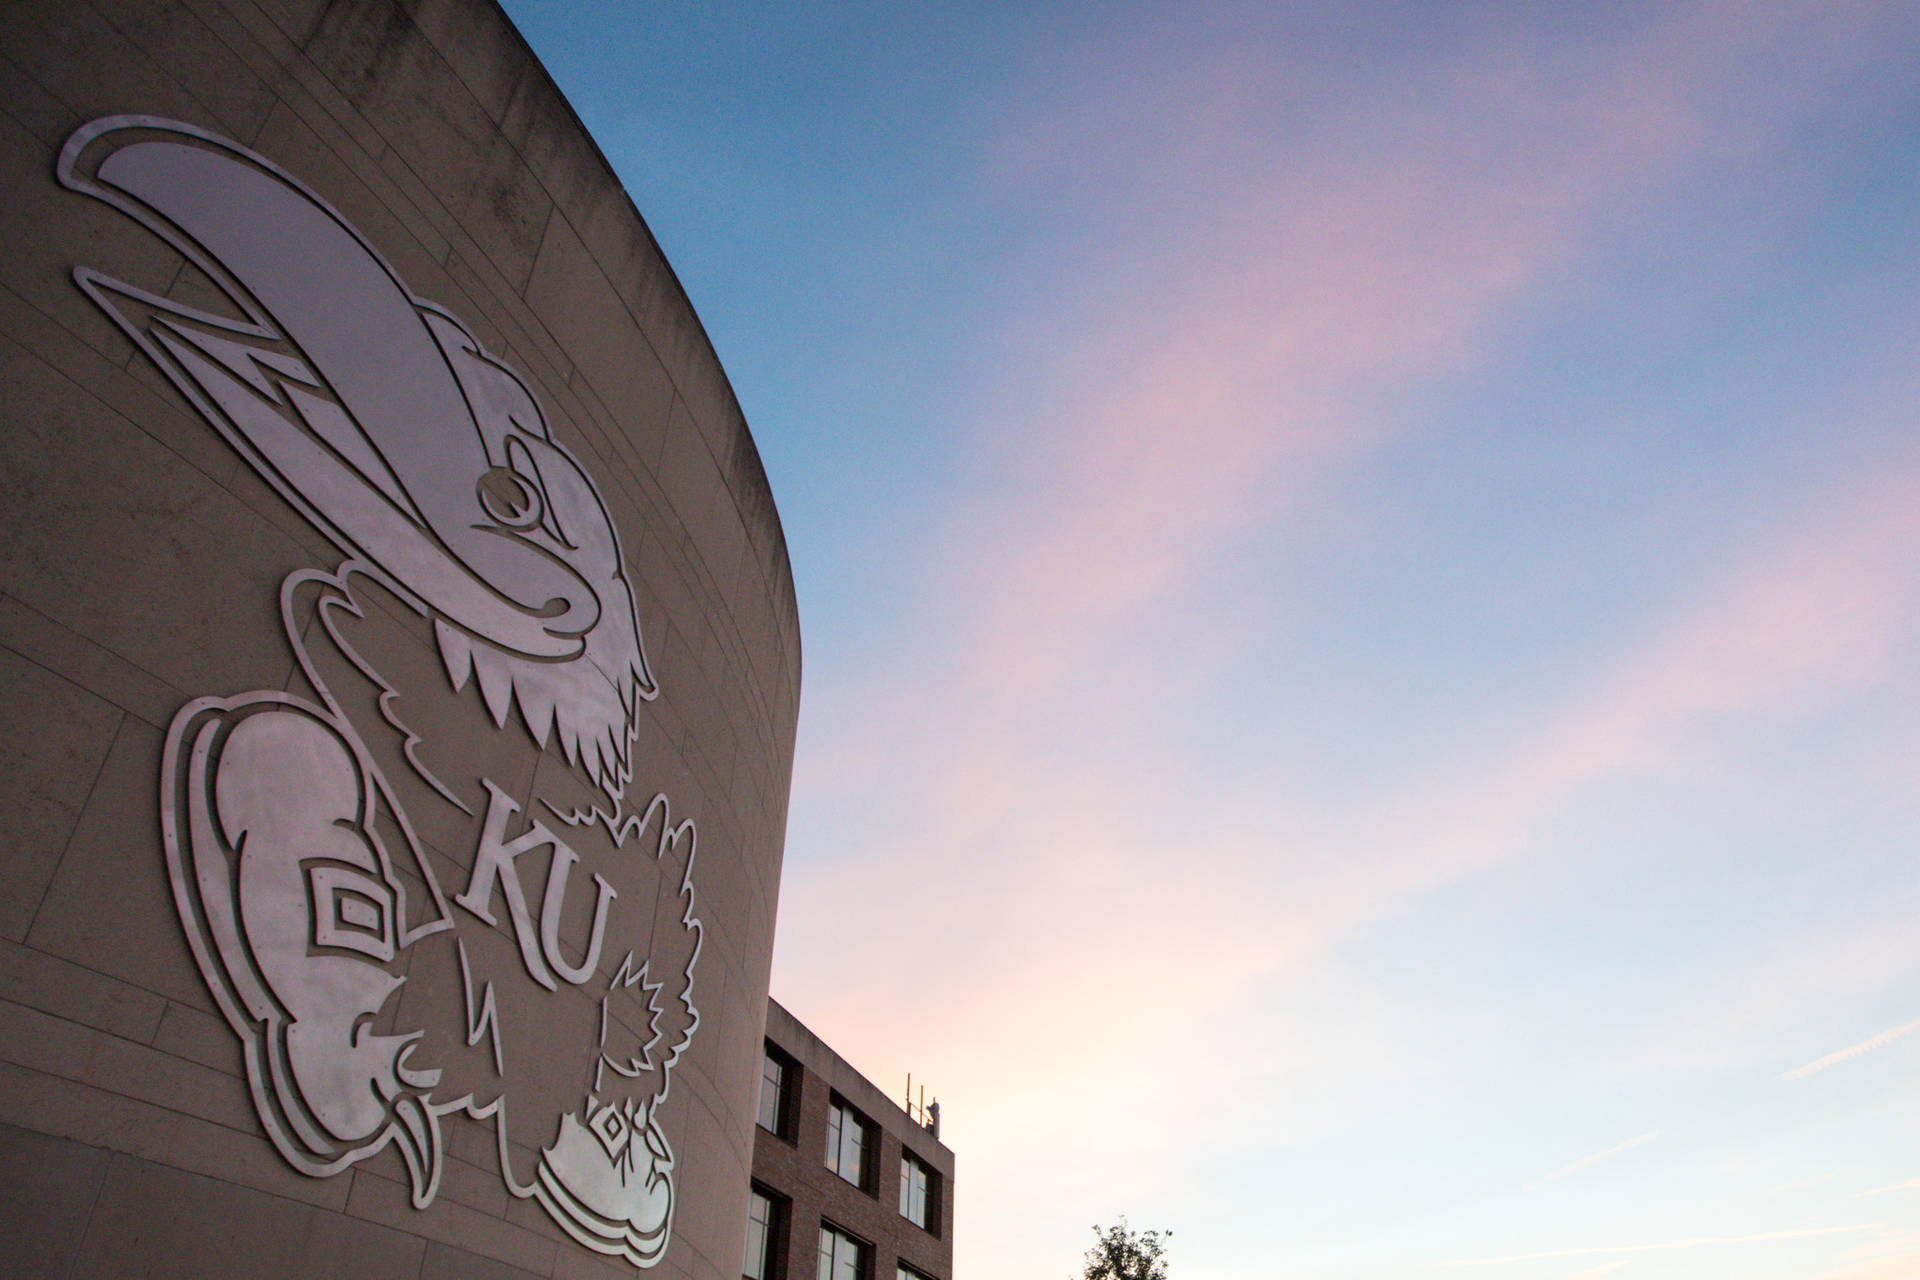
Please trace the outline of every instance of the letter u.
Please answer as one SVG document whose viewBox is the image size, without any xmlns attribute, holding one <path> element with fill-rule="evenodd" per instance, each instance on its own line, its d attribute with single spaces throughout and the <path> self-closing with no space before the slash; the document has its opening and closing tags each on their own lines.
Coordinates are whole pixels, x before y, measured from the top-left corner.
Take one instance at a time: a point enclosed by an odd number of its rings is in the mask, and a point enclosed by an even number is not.
<svg viewBox="0 0 1920 1280">
<path fill-rule="evenodd" d="M 566 965 L 559 946 L 559 931 L 564 897 L 571 867 L 579 858 L 565 844 L 555 841 L 541 912 L 541 946 L 548 964 L 559 977 L 573 985 L 584 984 L 596 970 L 602 947 L 609 903 L 618 895 L 613 887 L 596 872 L 593 877 L 598 889 L 589 944 L 583 962 L 577 968 Z"/>
</svg>

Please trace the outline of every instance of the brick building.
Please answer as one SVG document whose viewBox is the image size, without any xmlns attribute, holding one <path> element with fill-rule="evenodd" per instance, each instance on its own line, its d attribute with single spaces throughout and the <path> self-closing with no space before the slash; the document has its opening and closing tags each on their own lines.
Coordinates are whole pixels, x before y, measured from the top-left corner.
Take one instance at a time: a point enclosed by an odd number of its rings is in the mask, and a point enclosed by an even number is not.
<svg viewBox="0 0 1920 1280">
<path fill-rule="evenodd" d="M 774 1000 L 768 1001 L 744 1273 L 751 1280 L 951 1280 L 955 1156 L 939 1139 L 937 1102 L 925 1125 L 884 1094 Z"/>
</svg>

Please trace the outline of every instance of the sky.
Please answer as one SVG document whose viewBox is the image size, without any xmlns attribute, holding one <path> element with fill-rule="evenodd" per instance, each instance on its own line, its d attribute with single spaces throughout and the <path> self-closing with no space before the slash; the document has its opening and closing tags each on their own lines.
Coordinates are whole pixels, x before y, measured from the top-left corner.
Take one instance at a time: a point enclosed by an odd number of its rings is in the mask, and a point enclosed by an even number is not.
<svg viewBox="0 0 1920 1280">
<path fill-rule="evenodd" d="M 949 5 L 506 2 L 635 199 L 713 338 L 765 460 L 792 556 L 806 662 L 772 993 L 886 1091 L 925 1083 L 958 1161 L 955 1272 L 963 1280 L 1070 1280 L 1098 1222 L 1170 1229 L 1174 1280 L 1890 1279 L 1920 1276 L 1920 134 L 1920 9 L 1882 3 Z"/>
</svg>

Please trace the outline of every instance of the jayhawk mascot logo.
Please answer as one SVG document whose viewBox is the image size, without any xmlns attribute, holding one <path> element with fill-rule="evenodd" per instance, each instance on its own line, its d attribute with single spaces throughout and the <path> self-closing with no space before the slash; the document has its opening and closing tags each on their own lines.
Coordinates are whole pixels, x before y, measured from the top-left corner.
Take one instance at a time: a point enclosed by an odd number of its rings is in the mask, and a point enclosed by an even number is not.
<svg viewBox="0 0 1920 1280">
<path fill-rule="evenodd" d="M 638 719 L 657 695 L 616 525 L 585 467 L 555 438 L 530 388 L 454 315 L 413 295 L 386 261 L 335 208 L 263 156 L 189 124 L 128 115 L 94 121 L 71 136 L 56 164 L 63 185 L 121 211 L 178 251 L 197 278 L 163 297 L 81 265 L 73 278 L 199 413 L 339 556 L 330 568 L 299 568 L 283 581 L 278 608 L 293 659 L 286 687 L 198 697 L 178 711 L 167 738 L 160 779 L 162 842 L 181 923 L 211 994 L 243 1046 L 248 1086 L 266 1134 L 296 1169 L 326 1177 L 393 1146 L 402 1157 L 417 1208 L 430 1205 L 442 1183 L 448 1123 L 490 1124 L 500 1175 L 512 1196 L 535 1199 L 576 1241 L 644 1268 L 660 1261 L 672 1230 L 675 1155 L 659 1120 L 672 1070 L 700 1023 L 692 988 L 702 929 L 694 909 L 695 826 L 634 780 Z"/>
</svg>

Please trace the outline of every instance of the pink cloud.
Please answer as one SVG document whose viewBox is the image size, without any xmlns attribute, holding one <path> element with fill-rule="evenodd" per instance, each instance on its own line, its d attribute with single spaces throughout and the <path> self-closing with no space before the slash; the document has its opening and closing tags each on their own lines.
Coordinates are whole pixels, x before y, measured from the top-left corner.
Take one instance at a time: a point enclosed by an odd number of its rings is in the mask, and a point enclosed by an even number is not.
<svg viewBox="0 0 1920 1280">
<path fill-rule="evenodd" d="M 1466 749 L 1344 830 L 1283 833 L 1258 797 L 1229 797 L 1226 810 L 1208 814 L 1208 841 L 1165 842 L 1186 798 L 1155 782 L 1136 741 L 1090 741 L 1073 776 L 1038 778 L 1016 730 L 958 714 L 927 737 L 956 758 L 933 762 L 926 807 L 900 842 L 789 887 L 788 919 L 899 919 L 878 936 L 901 957 L 945 957 L 939 964 L 877 964 L 872 952 L 834 959 L 782 951 L 782 967 L 820 995 L 798 1005 L 868 1070 L 913 1070 L 949 1098 L 954 1134 L 985 1163 L 1105 1160 L 1143 1185 L 1167 1173 L 1131 1136 L 1087 1121 L 1153 1096 L 1165 1120 L 1250 1087 L 1244 1059 L 1330 1050 L 1327 1026 L 1287 1026 L 1244 1006 L 1255 983 L 1324 963 L 1330 944 L 1411 896 L 1521 851 L 1529 825 L 1585 783 L 1635 771 L 1683 768 L 1718 741 L 1701 728 L 1781 721 L 1890 676 L 1920 625 L 1920 518 L 1907 498 L 1920 484 L 1920 465 L 1885 469 L 1867 488 L 1834 493 L 1677 618 L 1659 623 L 1602 677 L 1577 689 L 1521 738 Z M 1687 1020 L 1683 1040 L 1740 1038 L 1743 1022 L 1763 1029 L 1847 983 L 1901 969 L 1920 952 L 1902 908 L 1883 930 L 1814 937 L 1732 980 L 1724 1007 Z M 1322 1080 L 1290 1096 L 1299 1108 L 1353 1098 L 1380 1070 L 1364 1058 L 1343 1060 L 1349 1080 Z M 1295 1123 L 1285 1116 L 1250 1119 L 1247 1132 L 1276 1140 Z M 1284 1063 L 1254 1075 L 1296 1072 Z"/>
<path fill-rule="evenodd" d="M 1042 341 L 1068 346 L 1067 385 L 1050 387 L 1039 419 L 1010 411 L 1008 463 L 1033 483 L 956 534 L 948 579 L 964 588 L 972 622 L 960 647 L 988 680 L 1024 690 L 1050 677 L 1123 616 L 1177 591 L 1195 557 L 1288 491 L 1288 468 L 1317 468 L 1368 440 L 1349 415 L 1354 396 L 1469 360 L 1507 304 L 1688 165 L 1721 162 L 1808 79 L 1839 77 L 1871 42 L 1876 9 L 1850 8 L 1843 23 L 1830 11 L 1777 5 L 1691 8 L 1615 56 L 1577 67 L 1516 37 L 1476 49 L 1462 65 L 1422 69 L 1392 100 L 1417 107 L 1328 129 L 1317 153 L 1266 151 L 1247 139 L 1290 130 L 1266 115 L 1280 105 L 1255 93 L 1205 94 L 1196 101 L 1113 103 L 1130 128 L 1151 115 L 1172 154 L 1119 157 L 1124 179 L 1095 189 L 1190 190 L 1185 206 L 1170 211 L 1154 200 L 1123 225 L 1114 252 L 1152 259 L 1143 281 L 1095 293 L 1087 310 L 1050 315 Z M 1079 111 L 1030 125 L 1023 136 L 1054 140 L 1067 175 L 1081 177 L 1076 155 L 1111 156 Z M 1236 83 L 1244 51 L 1210 51 L 1229 65 L 1191 67 L 1187 81 Z M 1812 75 L 1777 56 L 1786 41 L 1828 54 Z"/>
<path fill-rule="evenodd" d="M 1192 209 L 1127 225 L 1112 252 L 1154 257 L 1150 291 L 1093 294 L 1090 313 L 1067 305 L 1048 315 L 1045 342 L 1063 350 L 1062 381 L 1001 411 L 1004 441 L 985 441 L 997 472 L 1021 479 L 1008 491 L 983 494 L 964 510 L 932 575 L 913 671 L 877 682 L 894 713 L 846 715 L 846 737 L 827 745 L 883 769 L 935 714 L 944 730 L 1005 738 L 1006 716 L 1093 666 L 1161 687 L 1180 673 L 1127 667 L 1130 632 L 1178 599 L 1199 560 L 1370 441 L 1355 399 L 1471 358 L 1509 303 L 1688 164 L 1721 161 L 1729 118 L 1778 116 L 1783 85 L 1758 82 L 1758 67 L 1782 40 L 1818 43 L 1833 54 L 1823 74 L 1842 75 L 1855 51 L 1844 24 L 1792 7 L 1688 10 L 1640 44 L 1583 67 L 1515 41 L 1499 42 L 1402 96 L 1424 103 L 1402 131 L 1362 120 L 1322 155 L 1269 154 L 1221 139 L 1261 129 L 1262 99 L 1138 104 L 1129 120 L 1171 109 L 1170 138 L 1194 137 L 1157 174 L 1126 172 L 1127 179 L 1192 188 Z M 958 752 L 967 807 L 1011 794 L 986 775 L 1005 752 Z M 1074 116 L 1032 122 L 1021 132 L 1099 157 L 1114 150 L 1081 136 L 1092 124 Z M 1231 173 L 1213 169 L 1224 152 L 1240 163 Z M 1207 84 L 1212 68 L 1199 66 L 1187 78 Z M 1497 111 L 1505 132 L 1484 127 Z"/>
<path fill-rule="evenodd" d="M 976 1174 L 962 1223 L 1027 1221 L 993 1171 L 1021 1163 L 1167 1155 L 1175 1134 L 1114 1129 L 1105 1119 L 1153 1097 L 1175 1061 L 1187 1080 L 1230 1078 L 1236 1045 L 1194 1038 L 1256 982 L 1303 966 L 1343 933 L 1407 896 L 1515 853 L 1531 821 L 1585 781 L 1670 760 L 1704 719 L 1775 714 L 1880 677 L 1910 625 L 1920 536 L 1910 471 L 1812 518 L 1678 621 L 1652 628 L 1636 652 L 1544 714 L 1519 740 L 1473 743 L 1350 826 L 1288 829 L 1267 797 L 1205 796 L 1157 729 L 1190 674 L 1141 638 L 1179 608 L 1196 565 L 1376 443 L 1360 407 L 1369 395 L 1474 361 L 1512 306 L 1669 185 L 1715 171 L 1806 94 L 1828 91 L 1873 44 L 1877 11 L 1780 5 L 1679 9 L 1625 47 L 1573 52 L 1494 37 L 1395 96 L 1418 110 L 1351 121 L 1322 153 L 1264 152 L 1257 113 L 1275 104 L 1241 80 L 1197 102 L 1139 101 L 1173 151 L 1144 158 L 1079 118 L 1029 120 L 1023 131 L 1127 178 L 1187 186 L 1183 205 L 1143 199 L 1094 256 L 1115 266 L 1113 281 L 1028 321 L 1060 350 L 995 408 L 1005 434 L 980 442 L 1004 488 L 981 488 L 962 506 L 915 610 L 906 648 L 859 689 L 811 690 L 797 791 L 818 787 L 866 824 L 859 835 L 795 861 L 784 892 L 776 992 L 882 1083 L 910 1069 L 951 1100 L 951 1131 Z"/>
</svg>

